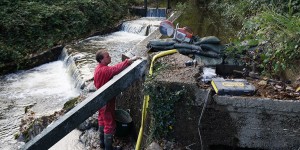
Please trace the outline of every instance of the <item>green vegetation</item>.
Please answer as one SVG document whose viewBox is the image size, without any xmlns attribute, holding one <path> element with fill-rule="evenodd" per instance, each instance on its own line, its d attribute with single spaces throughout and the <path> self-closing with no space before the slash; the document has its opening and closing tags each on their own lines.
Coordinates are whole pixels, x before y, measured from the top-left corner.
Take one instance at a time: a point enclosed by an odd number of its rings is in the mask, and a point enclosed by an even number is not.
<svg viewBox="0 0 300 150">
<path fill-rule="evenodd" d="M 276 13 L 275 11 L 269 9 L 259 13 L 255 16 L 251 17 L 248 21 L 246 21 L 242 30 L 240 39 L 245 40 L 255 40 L 258 44 L 258 48 L 261 47 L 263 51 L 256 50 L 256 55 L 254 56 L 260 58 L 256 60 L 256 63 L 261 65 L 259 67 L 263 69 L 264 73 L 272 76 L 277 75 L 281 73 L 286 69 L 292 67 L 296 61 L 300 59 L 300 16 L 292 16 L 294 15 Z"/>
<path fill-rule="evenodd" d="M 56 45 L 64 44 L 67 42 L 84 37 L 96 31 L 101 31 L 115 25 L 120 19 L 127 15 L 129 4 L 134 3 L 134 0 L 40 0 L 20 1 L 2 0 L 0 3 L 0 52 L 0 66 L 6 63 L 14 62 L 16 63 L 20 62 L 25 58 L 33 54 L 43 51 Z"/>
<path fill-rule="evenodd" d="M 232 57 L 238 61 L 239 63 L 251 66 L 256 63 L 257 70 L 260 70 L 263 75 L 274 77 L 279 77 L 283 74 L 285 69 L 290 69 L 294 67 L 293 65 L 299 63 L 300 53 L 299 43 L 300 31 L 300 1 L 292 0 L 264 0 L 260 1 L 254 0 L 227 0 L 223 1 L 215 0 L 206 1 L 202 0 L 190 0 L 185 3 L 178 3 L 177 9 L 182 10 L 184 14 L 174 23 L 178 22 L 180 26 L 188 26 L 193 29 L 194 34 L 202 37 L 212 35 L 219 37 L 223 43 L 231 43 L 226 52 L 227 56 Z"/>
<path fill-rule="evenodd" d="M 173 127 L 175 123 L 175 116 L 174 112 L 175 106 L 177 101 L 183 98 L 183 97 L 186 93 L 186 91 L 184 87 L 175 87 L 170 85 L 170 87 L 166 86 L 167 85 L 162 86 L 158 83 L 152 80 L 149 80 L 145 85 L 145 90 L 147 94 L 149 94 L 150 97 L 149 112 L 151 116 L 149 136 L 148 140 L 151 141 L 154 139 L 167 138 L 169 134 L 173 131 Z"/>
<path fill-rule="evenodd" d="M 78 97 L 76 97 L 68 101 L 64 104 L 63 109 L 64 110 L 67 112 L 76 106 L 76 103 L 77 105 L 80 101 L 80 97 L 81 98 L 79 95 Z"/>
<path fill-rule="evenodd" d="M 266 0 L 262 1 L 250 0 L 236 0 L 234 1 L 229 1 L 221 4 L 217 1 L 210 2 L 210 7 L 222 11 L 223 17 L 233 22 L 240 22 L 243 26 L 238 35 L 238 38 L 230 41 L 235 44 L 228 48 L 227 54 L 233 56 L 239 55 L 243 57 L 242 62 L 249 65 L 249 59 L 254 62 L 250 63 L 260 64 L 257 67 L 262 70 L 263 74 L 268 76 L 277 77 L 284 72 L 285 69 L 290 68 L 299 60 L 300 56 L 299 40 L 300 36 L 300 2 L 293 0 L 286 1 L 284 0 Z M 251 55 L 246 55 L 249 54 L 248 48 L 258 46 L 251 52 Z"/>
<path fill-rule="evenodd" d="M 261 1 L 253 0 L 227 0 L 223 1 L 215 0 L 211 0 L 211 1 L 208 5 L 209 8 L 215 10 L 219 12 L 221 12 L 222 17 L 226 18 L 226 20 L 233 22 L 238 22 L 242 24 L 244 21 L 260 12 L 264 11 L 267 8 L 271 8 L 275 10 L 275 11 L 279 13 L 283 13 L 288 12 L 291 8 L 294 10 L 298 10 L 293 13 L 299 13 L 300 3 L 299 1 L 294 0 L 290 2 L 286 0 L 259 0 Z M 196 1 L 200 1 L 202 0 L 198 0 Z"/>
<path fill-rule="evenodd" d="M 17 139 L 21 136 L 19 135 L 21 134 L 17 133 L 15 134 L 14 135 L 14 139 Z"/>
</svg>

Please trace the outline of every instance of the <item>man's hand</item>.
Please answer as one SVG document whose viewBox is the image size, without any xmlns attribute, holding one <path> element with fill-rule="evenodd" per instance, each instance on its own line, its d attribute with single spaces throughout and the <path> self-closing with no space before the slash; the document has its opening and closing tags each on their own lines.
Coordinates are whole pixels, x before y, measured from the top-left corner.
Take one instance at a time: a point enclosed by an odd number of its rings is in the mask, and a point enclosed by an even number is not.
<svg viewBox="0 0 300 150">
<path fill-rule="evenodd" d="M 135 56 L 131 58 L 128 60 L 132 63 L 137 60 L 142 58 L 138 56 Z"/>
</svg>

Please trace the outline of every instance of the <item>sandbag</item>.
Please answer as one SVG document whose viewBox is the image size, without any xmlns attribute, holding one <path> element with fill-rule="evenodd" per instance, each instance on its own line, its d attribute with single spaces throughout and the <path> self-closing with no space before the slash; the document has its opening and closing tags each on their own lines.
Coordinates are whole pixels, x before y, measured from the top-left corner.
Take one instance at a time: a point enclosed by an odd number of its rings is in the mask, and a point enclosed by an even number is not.
<svg viewBox="0 0 300 150">
<path fill-rule="evenodd" d="M 151 45 L 147 47 L 150 53 L 151 52 L 155 52 L 167 50 L 174 49 L 174 46 L 173 45 L 167 46 L 163 46 Z"/>
<path fill-rule="evenodd" d="M 218 44 L 200 44 L 199 46 L 203 49 L 201 50 L 208 51 L 212 51 L 219 54 L 225 49 L 225 46 Z"/>
<path fill-rule="evenodd" d="M 177 49 L 180 54 L 187 55 L 192 54 L 199 55 L 210 58 L 221 58 L 221 55 L 211 51 L 195 50 L 183 48 L 177 48 Z"/>
<path fill-rule="evenodd" d="M 201 50 L 201 47 L 196 45 L 189 44 L 183 43 L 176 43 L 175 45 L 174 43 L 174 48 L 184 48 L 194 50 Z"/>
<path fill-rule="evenodd" d="M 155 40 L 151 40 L 146 46 L 149 51 L 152 52 L 156 52 L 165 50 L 174 49 L 174 44 L 177 42 L 173 41 L 169 41 Z"/>
<path fill-rule="evenodd" d="M 221 43 L 220 39 L 216 38 L 218 37 L 212 36 L 208 36 L 206 37 L 200 38 L 199 41 L 198 41 L 194 43 L 195 45 L 206 44 L 220 44 Z"/>
</svg>

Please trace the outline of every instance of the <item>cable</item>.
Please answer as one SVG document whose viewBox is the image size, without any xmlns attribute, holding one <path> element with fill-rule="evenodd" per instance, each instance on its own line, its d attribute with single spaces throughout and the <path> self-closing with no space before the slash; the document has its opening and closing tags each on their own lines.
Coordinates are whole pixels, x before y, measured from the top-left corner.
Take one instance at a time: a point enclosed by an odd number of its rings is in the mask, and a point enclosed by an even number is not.
<svg viewBox="0 0 300 150">
<path fill-rule="evenodd" d="M 209 87 L 207 95 L 204 101 L 203 107 L 199 118 L 198 125 L 198 132 L 200 140 L 201 148 L 201 150 L 205 150 L 203 148 L 203 144 L 200 130 L 201 120 L 204 113 L 204 111 L 206 107 L 209 95 L 211 91 L 211 90 Z"/>
</svg>

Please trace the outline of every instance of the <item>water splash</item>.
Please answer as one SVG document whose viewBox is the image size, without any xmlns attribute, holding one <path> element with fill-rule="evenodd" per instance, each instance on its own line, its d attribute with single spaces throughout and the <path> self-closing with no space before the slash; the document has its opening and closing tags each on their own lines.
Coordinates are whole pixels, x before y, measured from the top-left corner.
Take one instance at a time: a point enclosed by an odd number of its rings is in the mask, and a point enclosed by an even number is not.
<svg viewBox="0 0 300 150">
<path fill-rule="evenodd" d="M 166 17 L 166 9 L 164 8 L 148 8 L 147 13 L 147 17 Z"/>
<path fill-rule="evenodd" d="M 79 90 L 75 88 L 72 78 L 68 75 L 62 61 L 56 61 L 25 71 L 21 71 L 17 73 L 9 74 L 5 76 L 0 77 L 0 108 L 1 106 L 0 113 L 1 114 L 0 121 L 0 149 L 4 148 L 9 149 L 8 146 L 12 143 L 17 143 L 14 139 L 14 134 L 18 133 L 20 122 L 25 112 L 25 106 L 34 106 L 30 109 L 34 111 L 37 116 L 49 115 L 56 111 L 60 110 L 63 106 L 65 102 L 72 98 L 79 96 Z"/>
<path fill-rule="evenodd" d="M 153 32 L 155 30 L 149 30 L 154 27 L 154 28 L 158 28 L 158 25 L 159 27 L 161 21 L 165 19 L 164 17 L 144 17 L 136 20 L 128 21 L 123 23 L 122 26 L 121 30 L 126 32 L 133 33 L 145 36 L 147 36 Z"/>
</svg>

